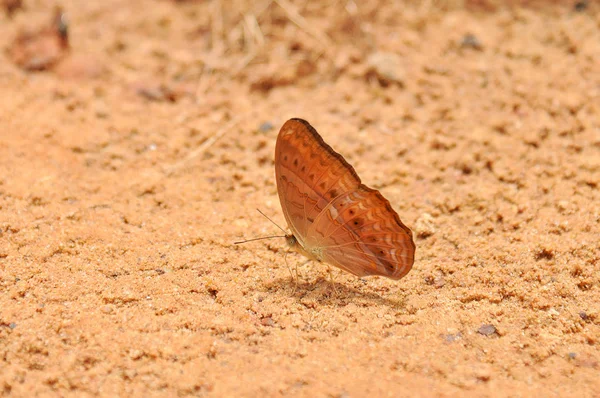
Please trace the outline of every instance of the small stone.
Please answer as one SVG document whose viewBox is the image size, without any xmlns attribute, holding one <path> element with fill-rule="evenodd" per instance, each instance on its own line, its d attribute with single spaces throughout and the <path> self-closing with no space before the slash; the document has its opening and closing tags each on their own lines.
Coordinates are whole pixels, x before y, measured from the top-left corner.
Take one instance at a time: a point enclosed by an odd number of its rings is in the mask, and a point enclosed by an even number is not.
<svg viewBox="0 0 600 398">
<path fill-rule="evenodd" d="M 574 10 L 578 12 L 582 12 L 586 10 L 588 6 L 588 2 L 587 0 L 583 0 L 575 3 L 574 8 Z"/>
<path fill-rule="evenodd" d="M 483 47 L 481 43 L 477 37 L 473 34 L 469 33 L 465 35 L 464 35 L 460 45 L 463 48 L 470 48 L 475 50 L 480 51 L 484 48 Z"/>
<path fill-rule="evenodd" d="M 540 260 L 552 260 L 554 257 L 554 252 L 552 248 L 542 247 L 538 247 L 535 254 L 535 259 L 539 261 Z"/>
<path fill-rule="evenodd" d="M 15 322 L 11 322 L 9 325 L 10 330 L 11 329 L 15 329 L 17 325 Z"/>
<path fill-rule="evenodd" d="M 444 337 L 445 341 L 450 343 L 461 339 L 462 337 L 462 335 L 459 331 L 458 333 L 452 334 L 446 334 Z"/>
<path fill-rule="evenodd" d="M 557 204 L 558 209 L 562 212 L 566 211 L 569 207 L 569 202 L 565 200 L 559 200 Z"/>
<path fill-rule="evenodd" d="M 582 320 L 585 321 L 589 320 L 589 317 L 586 312 L 581 311 L 580 313 L 579 311 L 579 315 Z"/>
<path fill-rule="evenodd" d="M 176 102 L 179 96 L 177 92 L 170 86 L 166 84 L 140 84 L 136 89 L 137 94 L 151 101 L 160 102 Z"/>
<path fill-rule="evenodd" d="M 138 360 L 142 358 L 144 356 L 144 352 L 140 350 L 131 350 L 129 353 L 130 358 L 134 360 Z"/>
<path fill-rule="evenodd" d="M 488 382 L 491 378 L 492 373 L 490 368 L 484 365 L 479 366 L 481 367 L 476 368 L 474 372 L 474 376 L 479 380 L 483 382 Z"/>
<path fill-rule="evenodd" d="M 106 314 L 109 314 L 113 312 L 113 308 L 109 305 L 105 305 L 101 307 L 101 311 Z"/>
<path fill-rule="evenodd" d="M 123 378 L 130 380 L 132 380 L 137 375 L 137 371 L 134 369 L 125 369 L 123 372 Z"/>
<path fill-rule="evenodd" d="M 429 213 L 423 213 L 417 220 L 415 224 L 415 230 L 417 237 L 422 238 L 426 238 L 433 235 L 436 231 L 433 215 L 432 217 Z"/>
<path fill-rule="evenodd" d="M 214 341 L 213 343 L 209 348 L 206 355 L 208 359 L 215 359 L 217 355 L 218 351 L 218 350 Z"/>
<path fill-rule="evenodd" d="M 259 131 L 264 133 L 269 131 L 273 129 L 274 127 L 274 126 L 271 122 L 267 121 L 265 122 L 263 122 L 259 127 Z"/>
<path fill-rule="evenodd" d="M 573 352 L 572 352 L 568 353 L 568 355 L 569 359 L 573 360 L 574 359 L 577 357 L 577 353 Z"/>
<path fill-rule="evenodd" d="M 57 7 L 51 22 L 48 26 L 42 27 L 36 30 L 21 32 L 7 51 L 11 60 L 19 67 L 27 71 L 38 71 L 49 70 L 66 57 L 69 51 L 69 45 L 68 28 L 63 11 Z"/>
<path fill-rule="evenodd" d="M 269 316 L 263 318 L 262 317 L 260 321 L 263 326 L 266 326 L 273 327 L 275 324 L 274 320 Z"/>
<path fill-rule="evenodd" d="M 477 332 L 480 334 L 487 336 L 491 336 L 492 335 L 497 334 L 497 330 L 495 326 L 490 324 L 484 324 L 479 328 Z"/>
<path fill-rule="evenodd" d="M 434 287 L 438 288 L 438 289 L 443 287 L 445 284 L 445 280 L 444 275 L 440 273 L 441 274 L 436 275 L 436 276 L 433 283 Z"/>
<path fill-rule="evenodd" d="M 401 65 L 401 58 L 396 54 L 388 52 L 376 52 L 371 54 L 367 60 L 368 70 L 367 76 L 374 75 L 379 81 L 382 86 L 388 86 L 393 83 L 403 86 L 404 84 L 404 72 Z"/>
</svg>

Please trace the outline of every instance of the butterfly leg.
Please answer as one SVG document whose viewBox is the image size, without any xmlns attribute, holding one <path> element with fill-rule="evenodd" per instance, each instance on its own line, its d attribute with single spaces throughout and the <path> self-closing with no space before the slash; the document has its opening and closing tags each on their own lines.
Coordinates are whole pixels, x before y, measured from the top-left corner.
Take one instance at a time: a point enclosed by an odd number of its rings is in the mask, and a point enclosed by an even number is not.
<svg viewBox="0 0 600 398">
<path fill-rule="evenodd" d="M 296 266 L 296 270 L 295 275 L 296 273 L 296 278 L 294 278 L 294 275 L 291 270 L 287 261 L 287 256 L 290 251 L 289 250 L 285 252 L 284 259 L 287 268 L 289 272 L 291 277 L 294 281 L 295 285 L 294 288 L 294 292 L 296 291 L 298 284 L 298 277 L 297 264 Z"/>
<path fill-rule="evenodd" d="M 333 272 L 330 265 L 326 263 L 324 264 L 326 264 L 328 268 L 328 272 L 330 281 L 330 285 L 331 285 L 333 289 L 335 294 L 337 295 L 338 293 L 337 289 L 335 285 L 334 277 Z"/>
</svg>

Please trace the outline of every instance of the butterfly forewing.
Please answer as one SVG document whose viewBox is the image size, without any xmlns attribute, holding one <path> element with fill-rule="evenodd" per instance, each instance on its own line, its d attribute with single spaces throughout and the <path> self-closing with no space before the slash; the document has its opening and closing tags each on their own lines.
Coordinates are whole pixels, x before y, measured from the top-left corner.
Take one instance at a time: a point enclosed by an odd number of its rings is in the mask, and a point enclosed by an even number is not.
<svg viewBox="0 0 600 398">
<path fill-rule="evenodd" d="M 281 129 L 277 139 L 275 155 L 275 168 L 278 191 L 283 211 L 289 226 L 298 240 L 303 244 L 308 228 L 326 205 L 336 196 L 360 185 L 360 180 L 351 166 L 338 154 L 331 149 L 308 123 L 300 119 L 290 119 Z"/>
<path fill-rule="evenodd" d="M 342 156 L 333 150 L 305 120 L 291 118 L 281 129 L 276 143 L 275 168 L 278 191 L 284 215 L 293 234 L 304 250 L 319 259 L 359 276 L 378 275 L 399 279 L 412 268 L 415 248 L 410 230 L 402 222 L 387 200 L 377 191 L 363 185 L 355 171 Z"/>
</svg>

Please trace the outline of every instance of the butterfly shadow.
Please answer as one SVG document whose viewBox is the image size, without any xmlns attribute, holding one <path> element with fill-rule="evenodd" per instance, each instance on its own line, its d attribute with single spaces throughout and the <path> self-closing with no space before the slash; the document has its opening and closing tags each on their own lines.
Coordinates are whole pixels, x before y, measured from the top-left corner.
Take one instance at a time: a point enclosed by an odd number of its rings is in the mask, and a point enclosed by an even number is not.
<svg viewBox="0 0 600 398">
<path fill-rule="evenodd" d="M 283 292 L 305 305 L 309 302 L 316 302 L 320 304 L 338 306 L 347 304 L 350 302 L 383 306 L 387 306 L 396 309 L 401 309 L 405 307 L 405 300 L 404 295 L 399 294 L 397 298 L 392 298 L 384 297 L 374 290 L 369 291 L 368 279 L 358 279 L 353 283 L 361 286 L 355 287 L 348 284 L 334 281 L 322 276 L 318 276 L 315 280 L 309 281 L 288 276 L 274 279 L 262 285 L 258 290 L 267 293 Z"/>
</svg>

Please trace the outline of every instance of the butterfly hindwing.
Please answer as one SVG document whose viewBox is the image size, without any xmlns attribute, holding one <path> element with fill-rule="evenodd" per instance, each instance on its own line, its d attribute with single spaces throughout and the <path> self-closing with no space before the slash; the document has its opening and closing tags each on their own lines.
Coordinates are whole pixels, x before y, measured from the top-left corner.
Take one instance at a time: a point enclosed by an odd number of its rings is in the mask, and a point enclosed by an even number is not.
<svg viewBox="0 0 600 398">
<path fill-rule="evenodd" d="M 414 259 L 414 245 L 411 231 L 401 221 L 386 199 L 378 191 L 361 184 L 359 188 L 335 199 L 319 215 L 309 230 L 306 241 L 307 245 L 322 248 L 323 258 L 328 261 L 357 275 L 382 275 L 398 280 L 411 269 Z"/>
</svg>

